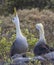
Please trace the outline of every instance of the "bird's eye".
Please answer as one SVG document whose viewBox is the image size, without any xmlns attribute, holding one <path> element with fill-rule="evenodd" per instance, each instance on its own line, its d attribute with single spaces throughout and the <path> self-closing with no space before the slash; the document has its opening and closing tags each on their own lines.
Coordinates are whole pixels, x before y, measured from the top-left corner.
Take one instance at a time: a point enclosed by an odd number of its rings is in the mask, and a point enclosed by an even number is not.
<svg viewBox="0 0 54 65">
<path fill-rule="evenodd" d="M 14 21 L 14 18 L 13 19 Z"/>
</svg>

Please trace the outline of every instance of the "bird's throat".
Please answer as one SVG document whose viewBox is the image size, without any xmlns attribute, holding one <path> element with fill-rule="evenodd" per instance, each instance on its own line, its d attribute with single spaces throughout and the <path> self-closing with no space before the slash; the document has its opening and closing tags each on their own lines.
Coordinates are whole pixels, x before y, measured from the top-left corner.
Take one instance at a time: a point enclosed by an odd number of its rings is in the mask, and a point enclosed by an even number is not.
<svg viewBox="0 0 54 65">
<path fill-rule="evenodd" d="M 17 37 L 22 36 L 21 29 L 20 31 L 20 26 L 19 21 L 16 25 L 16 38 L 19 38 Z"/>
<path fill-rule="evenodd" d="M 44 30 L 42 29 L 40 30 L 39 31 L 39 40 L 45 40 Z"/>
</svg>

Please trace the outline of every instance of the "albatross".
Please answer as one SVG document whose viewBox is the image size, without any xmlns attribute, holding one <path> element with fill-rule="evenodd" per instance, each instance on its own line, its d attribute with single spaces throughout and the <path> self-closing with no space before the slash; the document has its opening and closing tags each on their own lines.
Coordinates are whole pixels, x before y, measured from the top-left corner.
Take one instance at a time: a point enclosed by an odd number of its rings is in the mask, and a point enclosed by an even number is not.
<svg viewBox="0 0 54 65">
<path fill-rule="evenodd" d="M 36 24 L 36 28 L 39 32 L 39 39 L 34 48 L 34 55 L 37 56 L 41 56 L 47 54 L 54 51 L 54 48 L 48 46 L 45 38 L 44 32 L 44 28 L 42 24 L 41 23 L 37 23 L 39 24 Z M 44 65 L 43 61 L 42 63 L 41 61 L 41 65 Z M 46 55 L 46 56 L 47 56 L 48 55 Z"/>
<path fill-rule="evenodd" d="M 11 55 L 11 57 L 16 54 L 19 54 L 26 53 L 28 49 L 28 45 L 26 37 L 22 35 L 22 33 L 20 29 L 20 23 L 19 18 L 17 14 L 17 12 L 14 18 L 13 16 L 12 22 L 15 24 L 16 28 L 16 39 L 13 43 L 11 47 L 10 57 Z"/>
<path fill-rule="evenodd" d="M 36 23 L 36 28 L 39 32 L 39 39 L 34 48 L 34 54 L 37 55 L 41 55 L 54 51 L 54 48 L 48 46 L 45 38 L 44 32 L 44 28 L 42 24 L 43 23 L 38 23 L 37 25 Z"/>
</svg>

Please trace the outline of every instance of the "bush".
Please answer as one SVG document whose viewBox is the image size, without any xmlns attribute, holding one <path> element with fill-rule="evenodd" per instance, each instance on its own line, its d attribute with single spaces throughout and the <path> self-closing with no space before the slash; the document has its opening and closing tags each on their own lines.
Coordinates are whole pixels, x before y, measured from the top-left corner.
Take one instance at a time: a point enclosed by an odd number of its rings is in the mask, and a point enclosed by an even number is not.
<svg viewBox="0 0 54 65">
<path fill-rule="evenodd" d="M 39 11 L 38 9 L 34 9 L 28 10 L 29 9 L 26 9 L 22 10 L 18 10 L 18 12 L 17 12 L 20 19 L 20 24 L 21 30 L 23 34 L 27 39 L 29 46 L 29 51 L 32 49 L 33 50 L 35 43 L 38 41 L 39 37 L 38 39 L 39 34 L 36 29 L 35 26 L 37 23 L 42 23 L 44 26 L 45 31 L 45 35 L 47 40 L 48 45 L 54 47 L 54 13 L 53 12 L 48 10 L 44 10 L 40 12 Z M 3 59 L 7 59 L 7 57 L 9 57 L 10 52 L 10 48 L 12 44 L 15 39 L 16 35 L 15 32 L 16 34 L 15 29 L 15 25 L 13 25 L 12 21 L 11 23 L 11 18 L 13 18 L 13 15 L 10 15 L 6 17 L 4 16 L 0 16 L 0 43 L 1 47 L 0 48 L 1 52 L 0 50 L 0 57 L 5 58 Z"/>
<path fill-rule="evenodd" d="M 0 42 L 0 58 L 6 59 L 9 55 L 10 45 L 10 41 L 9 43 L 5 37 L 3 37 Z"/>
<path fill-rule="evenodd" d="M 5 15 L 8 11 L 9 12 L 13 13 L 14 6 L 15 7 L 18 9 L 23 9 L 28 8 L 29 9 L 38 7 L 40 10 L 46 7 L 47 8 L 53 8 L 54 6 L 54 0 L 5 0 L 5 2 L 0 8 L 2 11 L 0 12 L 4 11 L 5 13 Z M 5 11 L 6 11 L 7 12 L 5 12 Z"/>
<path fill-rule="evenodd" d="M 33 8 L 38 7 L 40 9 L 42 9 L 46 7 L 47 5 L 47 8 L 51 8 L 52 6 L 52 4 L 54 1 L 48 0 L 11 0 L 13 1 L 9 0 L 8 1 L 8 8 L 10 13 L 12 11 L 13 13 L 13 8 L 16 7 L 18 9 L 30 8 L 28 9 L 35 7 Z"/>
<path fill-rule="evenodd" d="M 3 59 L 6 60 L 6 61 L 9 60 L 10 57 L 10 49 L 11 49 L 11 45 L 13 44 L 13 42 L 15 40 L 16 34 L 15 33 L 11 35 L 11 37 L 8 36 L 11 33 L 12 30 L 11 31 L 8 30 L 8 31 L 6 30 L 6 32 L 4 31 L 3 30 L 2 27 L 0 27 L 0 34 L 2 34 L 2 35 L 0 35 L 0 59 Z M 34 37 L 34 35 L 30 33 L 29 32 L 28 29 L 24 30 L 23 35 L 25 35 L 27 37 L 27 40 L 29 45 L 29 50 L 33 49 L 34 46 L 37 41 L 37 39 Z M 2 25 L 3 22 L 0 20 L 0 25 Z M 4 25 L 5 26 L 5 24 Z M 4 28 L 5 29 L 5 28 Z M 13 29 L 14 30 L 14 29 Z M 3 32 L 4 32 L 4 33 Z M 3 34 L 2 33 L 3 33 Z"/>
</svg>

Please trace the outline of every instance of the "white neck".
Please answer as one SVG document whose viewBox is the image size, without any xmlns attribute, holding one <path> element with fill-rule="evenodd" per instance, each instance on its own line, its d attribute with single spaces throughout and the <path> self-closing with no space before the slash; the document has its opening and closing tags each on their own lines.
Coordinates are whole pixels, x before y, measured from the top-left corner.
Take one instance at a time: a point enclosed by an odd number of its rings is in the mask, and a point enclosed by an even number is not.
<svg viewBox="0 0 54 65">
<path fill-rule="evenodd" d="M 39 34 L 40 36 L 39 41 L 42 40 L 46 41 L 44 33 L 44 29 L 42 28 L 43 29 L 39 30 Z"/>
<path fill-rule="evenodd" d="M 17 21 L 16 26 L 16 38 L 20 37 L 18 36 L 23 36 L 20 29 L 20 25 L 19 21 Z"/>
</svg>

